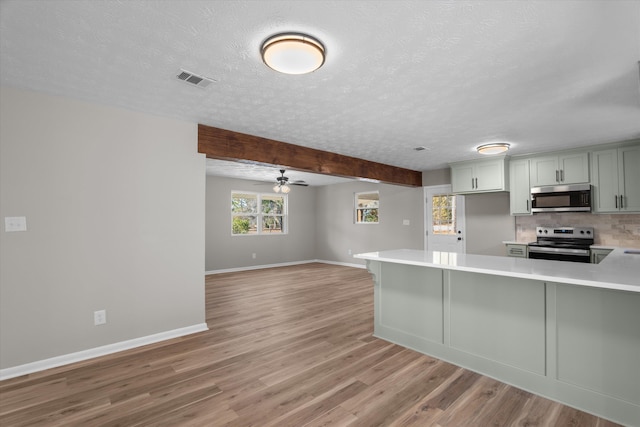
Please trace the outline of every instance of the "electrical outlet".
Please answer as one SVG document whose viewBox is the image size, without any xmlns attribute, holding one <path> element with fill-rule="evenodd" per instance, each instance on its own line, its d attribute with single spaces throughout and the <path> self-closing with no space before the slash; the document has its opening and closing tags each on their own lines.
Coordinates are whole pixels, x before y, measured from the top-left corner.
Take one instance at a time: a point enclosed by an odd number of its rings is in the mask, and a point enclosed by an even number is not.
<svg viewBox="0 0 640 427">
<path fill-rule="evenodd" d="M 252 259 L 256 259 L 257 256 L 256 253 L 252 253 Z"/>
<path fill-rule="evenodd" d="M 95 326 L 105 324 L 107 323 L 106 314 L 106 310 L 100 310 L 94 312 L 94 324 Z"/>
</svg>

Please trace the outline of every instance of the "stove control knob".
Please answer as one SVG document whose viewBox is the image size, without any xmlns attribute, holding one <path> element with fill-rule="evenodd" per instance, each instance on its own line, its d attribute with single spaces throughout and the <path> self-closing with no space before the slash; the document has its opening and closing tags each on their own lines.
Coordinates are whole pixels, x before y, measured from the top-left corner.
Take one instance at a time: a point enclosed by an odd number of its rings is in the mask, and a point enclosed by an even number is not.
<svg viewBox="0 0 640 427">
<path fill-rule="evenodd" d="M 591 234 L 591 231 L 587 230 L 586 232 L 587 234 Z"/>
<path fill-rule="evenodd" d="M 548 230 L 544 230 L 544 233 L 547 234 L 548 232 Z"/>
<path fill-rule="evenodd" d="M 584 234 L 586 232 L 584 230 L 580 230 L 580 234 Z"/>
</svg>

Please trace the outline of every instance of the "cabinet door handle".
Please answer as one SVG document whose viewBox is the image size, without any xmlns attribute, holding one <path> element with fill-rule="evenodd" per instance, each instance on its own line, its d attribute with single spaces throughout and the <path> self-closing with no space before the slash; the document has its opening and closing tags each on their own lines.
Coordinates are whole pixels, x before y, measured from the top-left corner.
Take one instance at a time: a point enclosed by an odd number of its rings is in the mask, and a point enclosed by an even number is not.
<svg viewBox="0 0 640 427">
<path fill-rule="evenodd" d="M 564 170 L 560 170 L 560 181 L 563 182 L 564 182 Z"/>
<path fill-rule="evenodd" d="M 620 209 L 623 209 L 623 195 L 620 195 Z"/>
<path fill-rule="evenodd" d="M 529 200 L 526 200 L 526 211 L 529 212 Z"/>
<path fill-rule="evenodd" d="M 559 182 L 559 171 L 557 170 L 555 171 L 556 175 L 556 182 Z"/>
<path fill-rule="evenodd" d="M 616 195 L 614 196 L 615 202 L 615 208 L 618 209 L 618 196 Z"/>
<path fill-rule="evenodd" d="M 474 186 L 474 178 L 471 179 L 472 185 L 472 189 L 476 188 Z"/>
<path fill-rule="evenodd" d="M 478 180 L 479 179 L 475 178 L 475 188 L 478 189 Z"/>
</svg>

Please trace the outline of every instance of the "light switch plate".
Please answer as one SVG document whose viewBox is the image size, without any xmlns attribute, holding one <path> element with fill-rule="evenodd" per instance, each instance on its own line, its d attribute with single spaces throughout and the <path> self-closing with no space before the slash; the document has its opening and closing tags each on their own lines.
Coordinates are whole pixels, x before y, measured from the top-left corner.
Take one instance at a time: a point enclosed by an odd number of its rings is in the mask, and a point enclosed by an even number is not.
<svg viewBox="0 0 640 427">
<path fill-rule="evenodd" d="M 22 216 L 20 217 L 5 217 L 5 232 L 27 231 L 26 217 Z"/>
</svg>

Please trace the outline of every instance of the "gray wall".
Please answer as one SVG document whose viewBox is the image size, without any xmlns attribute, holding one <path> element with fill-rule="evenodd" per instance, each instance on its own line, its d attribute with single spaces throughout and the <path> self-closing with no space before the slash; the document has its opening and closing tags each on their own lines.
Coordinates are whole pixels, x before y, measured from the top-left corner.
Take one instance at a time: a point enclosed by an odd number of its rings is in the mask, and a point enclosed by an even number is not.
<svg viewBox="0 0 640 427">
<path fill-rule="evenodd" d="M 28 231 L 7 233 L 2 228 L 0 246 L 0 368 L 6 368 L 158 333 L 205 323 L 204 298 L 204 220 L 205 160 L 197 151 L 197 125 L 41 94 L 2 87 L 0 93 L 0 217 L 26 216 Z M 93 311 L 106 308 L 108 324 L 93 326 Z"/>
<path fill-rule="evenodd" d="M 231 236 L 230 197 L 232 191 L 242 191 L 272 193 L 272 184 L 213 176 L 206 176 L 206 271 L 220 270 L 299 261 L 312 260 L 316 258 L 315 247 L 317 214 L 316 209 L 316 187 L 293 186 L 288 196 L 289 210 L 289 233 L 284 235 Z M 251 258 L 254 252 L 257 259 Z"/>
<path fill-rule="evenodd" d="M 488 193 L 465 195 L 466 232 L 466 252 L 472 254 L 506 256 L 506 249 L 502 241 L 515 241 L 515 218 L 509 214 L 509 193 L 505 192 Z"/>
<path fill-rule="evenodd" d="M 364 264 L 364 260 L 358 260 L 349 255 L 349 249 L 352 254 L 389 249 L 423 249 L 424 209 L 422 201 L 422 188 L 413 188 L 391 185 L 354 182 L 327 186 L 318 188 L 317 202 L 316 251 L 318 259 L 357 264 Z M 371 191 L 380 191 L 380 224 L 354 224 L 354 196 L 356 192 Z M 409 226 L 402 225 L 405 218 L 411 222 Z"/>
<path fill-rule="evenodd" d="M 431 186 L 451 184 L 451 171 L 449 167 L 444 169 L 433 170 L 427 171 L 423 171 L 422 182 L 424 186 Z"/>
<path fill-rule="evenodd" d="M 206 195 L 206 271 L 212 271 L 318 259 L 328 261 L 355 264 L 365 264 L 360 260 L 354 259 L 352 255 L 357 253 L 400 248 L 423 249 L 424 223 L 423 189 L 381 184 L 354 182 L 318 187 L 294 187 L 289 195 L 289 234 L 277 236 L 230 236 L 230 195 L 233 190 L 270 193 L 272 187 L 268 184 L 244 180 L 208 176 Z M 502 240 L 514 240 L 515 234 L 514 218 L 509 215 L 509 193 L 486 193 L 465 196 L 466 209 L 467 253 L 491 255 L 506 255 Z M 354 194 L 359 191 L 380 191 L 380 224 L 354 224 Z M 409 220 L 410 226 L 402 225 L 405 219 Z M 441 172 L 436 172 L 436 176 L 447 176 Z M 252 253 L 256 253 L 256 259 L 252 259 Z"/>
</svg>

